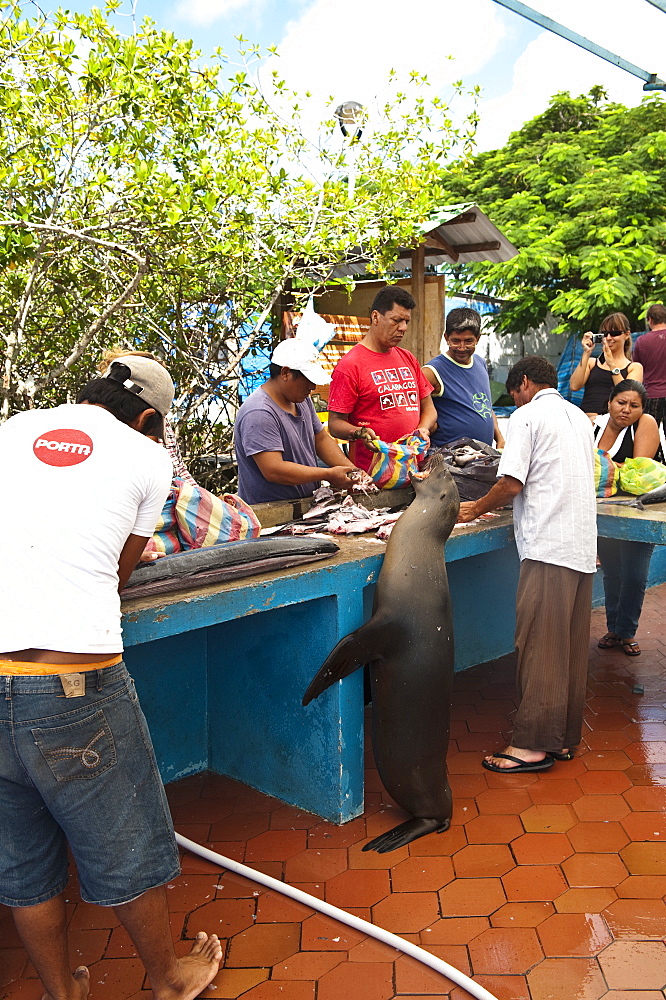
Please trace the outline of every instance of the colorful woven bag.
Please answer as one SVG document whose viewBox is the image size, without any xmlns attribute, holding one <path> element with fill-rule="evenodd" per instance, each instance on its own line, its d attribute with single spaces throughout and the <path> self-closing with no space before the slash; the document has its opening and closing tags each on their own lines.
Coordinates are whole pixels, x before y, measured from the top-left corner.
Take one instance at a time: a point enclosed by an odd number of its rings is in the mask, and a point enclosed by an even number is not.
<svg viewBox="0 0 666 1000">
<path fill-rule="evenodd" d="M 369 449 L 375 452 L 368 473 L 377 486 L 384 489 L 392 489 L 407 485 L 411 474 L 418 471 L 419 463 L 428 448 L 428 442 L 418 434 L 411 433 L 391 443 L 387 443 L 375 438 L 366 442 Z"/>
<path fill-rule="evenodd" d="M 203 488 L 187 482 L 179 478 L 174 478 L 169 496 L 162 511 L 155 530 L 144 551 L 169 555 L 180 551 L 211 546 L 224 542 L 259 537 L 261 525 L 252 508 L 238 496 L 229 494 L 218 497 Z"/>
<path fill-rule="evenodd" d="M 652 459 L 641 457 L 626 459 L 624 463 L 619 466 L 619 486 L 624 492 L 636 495 L 643 494 L 666 483 L 666 466 Z"/>
<path fill-rule="evenodd" d="M 594 464 L 594 477 L 596 497 L 605 498 L 612 496 L 616 493 L 618 488 L 619 468 L 616 466 L 608 452 L 599 449 L 595 449 Z"/>
</svg>

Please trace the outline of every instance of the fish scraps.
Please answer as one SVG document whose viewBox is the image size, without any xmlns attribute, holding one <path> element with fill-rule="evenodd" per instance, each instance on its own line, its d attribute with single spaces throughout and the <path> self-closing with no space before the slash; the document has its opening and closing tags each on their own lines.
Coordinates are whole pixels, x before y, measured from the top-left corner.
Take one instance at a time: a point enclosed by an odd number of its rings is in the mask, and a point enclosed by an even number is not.
<svg viewBox="0 0 666 1000">
<path fill-rule="evenodd" d="M 328 487 L 322 487 L 313 494 L 313 504 L 302 519 L 271 527 L 262 529 L 261 535 L 281 534 L 286 535 L 309 535 L 323 532 L 332 534 L 347 535 L 363 534 L 387 526 L 392 526 L 402 513 L 387 507 L 371 510 L 356 503 L 353 496 L 346 496 L 343 500 Z"/>
</svg>

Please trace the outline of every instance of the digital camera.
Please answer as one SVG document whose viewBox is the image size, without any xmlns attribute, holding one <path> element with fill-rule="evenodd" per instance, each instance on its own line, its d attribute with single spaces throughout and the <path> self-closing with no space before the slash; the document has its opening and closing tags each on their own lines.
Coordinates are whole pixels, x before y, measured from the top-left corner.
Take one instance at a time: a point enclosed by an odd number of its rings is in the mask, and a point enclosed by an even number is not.
<svg viewBox="0 0 666 1000">
<path fill-rule="evenodd" d="M 592 333 L 592 340 L 593 344 L 602 344 L 604 339 L 604 333 Z"/>
</svg>

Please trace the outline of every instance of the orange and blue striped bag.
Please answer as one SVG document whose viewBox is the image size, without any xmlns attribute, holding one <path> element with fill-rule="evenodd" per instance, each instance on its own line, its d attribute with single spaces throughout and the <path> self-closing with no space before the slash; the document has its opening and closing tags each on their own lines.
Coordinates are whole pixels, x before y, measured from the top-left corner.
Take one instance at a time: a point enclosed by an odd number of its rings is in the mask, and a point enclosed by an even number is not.
<svg viewBox="0 0 666 1000">
<path fill-rule="evenodd" d="M 238 496 L 229 494 L 218 497 L 203 488 L 187 482 L 179 478 L 174 478 L 169 496 L 162 511 L 155 530 L 144 551 L 169 555 L 186 550 L 211 546 L 224 542 L 259 537 L 261 525 L 252 508 Z"/>
<path fill-rule="evenodd" d="M 600 449 L 595 449 L 594 464 L 594 477 L 596 498 L 605 498 L 617 494 L 618 484 L 619 470 L 608 453 Z"/>
<path fill-rule="evenodd" d="M 391 443 L 386 443 L 377 438 L 366 442 L 368 448 L 375 452 L 368 473 L 377 486 L 384 489 L 392 489 L 407 485 L 410 479 L 410 475 L 418 470 L 420 462 L 423 458 L 428 448 L 428 442 L 419 434 L 411 433 Z"/>
</svg>

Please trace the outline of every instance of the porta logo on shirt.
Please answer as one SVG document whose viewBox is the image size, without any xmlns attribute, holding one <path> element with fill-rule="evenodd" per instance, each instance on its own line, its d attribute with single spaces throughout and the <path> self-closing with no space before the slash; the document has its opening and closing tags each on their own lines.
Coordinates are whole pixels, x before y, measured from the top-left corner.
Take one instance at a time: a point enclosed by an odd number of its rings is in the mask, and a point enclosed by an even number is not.
<svg viewBox="0 0 666 1000">
<path fill-rule="evenodd" d="M 45 464 L 56 467 L 64 467 L 77 465 L 84 461 L 93 453 L 93 442 L 87 434 L 77 429 L 69 428 L 49 431 L 36 439 L 33 445 L 33 451 L 36 457 Z"/>
</svg>

